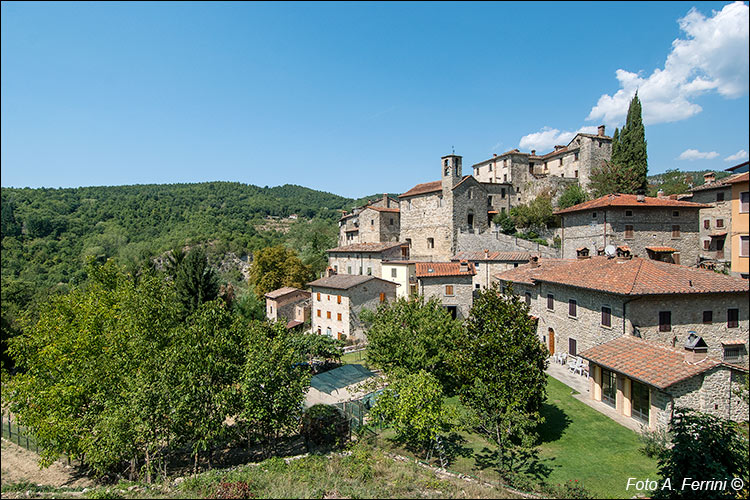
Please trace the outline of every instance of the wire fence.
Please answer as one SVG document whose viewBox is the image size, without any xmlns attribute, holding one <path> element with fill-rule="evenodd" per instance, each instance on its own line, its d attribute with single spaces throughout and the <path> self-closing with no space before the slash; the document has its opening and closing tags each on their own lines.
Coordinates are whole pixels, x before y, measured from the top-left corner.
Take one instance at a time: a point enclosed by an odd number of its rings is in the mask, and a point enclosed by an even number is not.
<svg viewBox="0 0 750 500">
<path fill-rule="evenodd" d="M 39 450 L 38 444 L 34 436 L 23 426 L 18 424 L 12 416 L 11 414 L 2 414 L 2 437 L 31 451 L 38 452 Z"/>
</svg>

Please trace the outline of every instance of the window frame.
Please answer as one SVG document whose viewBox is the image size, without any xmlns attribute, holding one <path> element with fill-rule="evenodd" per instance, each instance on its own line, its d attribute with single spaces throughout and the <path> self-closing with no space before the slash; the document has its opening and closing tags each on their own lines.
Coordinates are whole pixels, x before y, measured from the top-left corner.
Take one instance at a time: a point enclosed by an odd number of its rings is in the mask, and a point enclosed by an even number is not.
<svg viewBox="0 0 750 500">
<path fill-rule="evenodd" d="M 548 311 L 554 311 L 554 294 L 547 293 L 547 301 L 546 306 Z"/>
<path fill-rule="evenodd" d="M 454 285 L 450 284 L 446 284 L 445 286 L 444 284 L 444 295 L 447 296 L 454 296 L 455 294 Z"/>
<path fill-rule="evenodd" d="M 612 328 L 612 310 L 611 306 L 601 306 L 601 311 L 600 326 L 607 328 Z M 605 317 L 607 321 L 605 323 Z"/>
<path fill-rule="evenodd" d="M 702 313 L 702 324 L 712 324 L 713 322 L 713 310 L 704 310 Z"/>
<path fill-rule="evenodd" d="M 659 332 L 671 332 L 672 330 L 671 314 L 671 310 L 666 311 L 658 311 L 658 324 Z"/>
<path fill-rule="evenodd" d="M 727 328 L 739 328 L 739 308 L 727 308 Z"/>
<path fill-rule="evenodd" d="M 575 299 L 569 299 L 568 303 L 569 305 L 568 316 L 574 318 L 578 319 L 577 312 L 577 300 Z"/>
</svg>

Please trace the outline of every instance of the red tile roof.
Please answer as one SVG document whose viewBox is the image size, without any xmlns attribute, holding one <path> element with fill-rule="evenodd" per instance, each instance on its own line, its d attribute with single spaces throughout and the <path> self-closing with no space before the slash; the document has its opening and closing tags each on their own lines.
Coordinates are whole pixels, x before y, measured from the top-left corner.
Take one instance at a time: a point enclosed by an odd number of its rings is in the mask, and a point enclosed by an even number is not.
<svg viewBox="0 0 750 500">
<path fill-rule="evenodd" d="M 526 252 L 500 252 L 494 251 L 486 253 L 484 252 L 461 252 L 455 255 L 451 259 L 451 261 L 459 261 L 463 260 L 472 261 L 530 261 L 530 254 Z"/>
<path fill-rule="evenodd" d="M 648 250 L 659 253 L 674 252 L 678 251 L 675 248 L 663 246 L 655 246 L 653 247 L 645 247 L 646 250 Z"/>
<path fill-rule="evenodd" d="M 643 202 L 637 201 L 637 195 L 631 194 L 611 194 L 592 200 L 561 210 L 556 211 L 555 214 L 562 214 L 609 207 L 636 207 L 659 208 L 669 207 L 680 208 L 693 208 L 697 209 L 711 207 L 709 205 L 666 198 L 645 197 Z"/>
<path fill-rule="evenodd" d="M 531 280 L 538 282 L 548 282 L 623 295 L 645 295 L 749 292 L 750 286 L 746 279 L 719 274 L 708 270 L 689 268 L 684 266 L 642 258 L 618 259 L 597 256 L 585 259 L 558 261 L 551 266 L 543 264 L 549 259 L 540 259 L 538 269 L 524 276 L 527 265 L 496 275 L 500 280 L 517 281 L 527 283 Z M 525 277 L 527 281 L 519 281 Z"/>
<path fill-rule="evenodd" d="M 401 212 L 399 208 L 388 207 L 368 206 L 363 209 L 363 210 L 370 209 L 380 212 L 384 212 L 397 213 Z"/>
<path fill-rule="evenodd" d="M 580 356 L 607 369 L 623 374 L 631 378 L 660 389 L 664 389 L 676 383 L 694 376 L 720 365 L 721 362 L 707 357 L 700 361 L 691 364 L 685 360 L 685 352 L 630 336 L 624 336 L 596 346 L 582 352 Z"/>
<path fill-rule="evenodd" d="M 518 267 L 494 275 L 495 278 L 505 281 L 533 285 L 536 277 L 557 266 L 568 264 L 571 261 L 562 259 L 539 259 L 537 267 L 531 263 L 525 264 Z"/>
<path fill-rule="evenodd" d="M 476 273 L 473 263 L 468 263 L 466 271 L 461 271 L 461 262 L 424 262 L 422 263 L 416 263 L 416 277 L 430 277 L 453 276 L 474 276 Z"/>
<path fill-rule="evenodd" d="M 742 177 L 743 175 L 746 182 L 748 178 L 747 172 L 743 174 L 733 174 L 729 176 L 714 182 L 704 184 L 690 189 L 691 192 L 713 189 L 721 188 L 725 188 L 730 187 L 727 185 L 737 182 L 742 182 Z"/>
<path fill-rule="evenodd" d="M 406 243 L 394 242 L 371 242 L 369 243 L 358 243 L 332 248 L 325 251 L 330 252 L 339 253 L 348 252 L 372 252 L 376 253 L 402 245 L 406 245 Z"/>
<path fill-rule="evenodd" d="M 308 297 L 310 296 L 309 292 L 293 287 L 284 287 L 272 291 L 265 294 L 264 296 L 271 299 L 276 299 L 283 296 L 290 294 L 294 292 L 301 292 Z"/>
<path fill-rule="evenodd" d="M 442 190 L 442 180 L 419 184 L 415 186 L 403 194 L 399 195 L 399 198 L 407 197 L 412 196 L 434 192 Z"/>
<path fill-rule="evenodd" d="M 750 172 L 745 172 L 745 173 L 737 175 L 736 177 L 731 177 L 725 181 L 728 183 L 731 183 L 748 182 L 750 178 Z"/>
</svg>

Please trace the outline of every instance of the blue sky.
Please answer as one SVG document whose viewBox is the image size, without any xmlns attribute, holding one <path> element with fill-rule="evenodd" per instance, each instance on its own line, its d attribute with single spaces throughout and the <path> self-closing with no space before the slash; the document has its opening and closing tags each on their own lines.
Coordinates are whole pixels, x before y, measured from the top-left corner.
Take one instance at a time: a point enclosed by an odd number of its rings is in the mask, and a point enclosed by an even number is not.
<svg viewBox="0 0 750 500">
<path fill-rule="evenodd" d="M 512 148 L 544 154 L 579 130 L 589 131 L 604 123 L 609 134 L 621 123 L 635 87 L 644 104 L 650 174 L 668 170 L 722 169 L 748 159 L 748 2 L 416 3 L 51 3 L 3 2 L 1 8 L 1 182 L 3 186 L 55 187 L 190 182 L 221 180 L 271 186 L 292 183 L 354 197 L 380 192 L 403 192 L 417 183 L 439 179 L 439 159 L 454 147 L 466 167 Z"/>
</svg>

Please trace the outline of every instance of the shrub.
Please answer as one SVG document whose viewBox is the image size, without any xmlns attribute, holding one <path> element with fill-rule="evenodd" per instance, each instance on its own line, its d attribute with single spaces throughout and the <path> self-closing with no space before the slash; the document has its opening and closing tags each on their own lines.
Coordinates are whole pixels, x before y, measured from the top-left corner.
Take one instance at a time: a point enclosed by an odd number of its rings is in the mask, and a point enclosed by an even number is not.
<svg viewBox="0 0 750 500">
<path fill-rule="evenodd" d="M 639 434 L 639 440 L 644 444 L 640 449 L 640 451 L 650 458 L 657 458 L 668 449 L 670 442 L 666 431 L 661 430 L 650 431 L 644 427 Z"/>
<path fill-rule="evenodd" d="M 257 498 L 257 495 L 252 492 L 249 483 L 245 481 L 238 481 L 234 482 L 221 482 L 213 498 L 222 499 L 246 499 Z"/>
<path fill-rule="evenodd" d="M 312 448 L 324 451 L 343 446 L 346 443 L 349 431 L 349 422 L 339 409 L 333 406 L 321 404 L 317 404 L 307 409 L 302 417 L 302 434 L 305 438 L 308 451 Z"/>
</svg>

